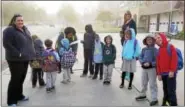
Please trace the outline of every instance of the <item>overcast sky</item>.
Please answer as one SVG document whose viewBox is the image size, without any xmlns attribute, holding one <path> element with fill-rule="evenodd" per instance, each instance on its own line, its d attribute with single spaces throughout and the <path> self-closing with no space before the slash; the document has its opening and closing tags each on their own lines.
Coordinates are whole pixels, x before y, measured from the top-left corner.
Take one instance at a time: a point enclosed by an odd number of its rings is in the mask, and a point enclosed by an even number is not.
<svg viewBox="0 0 185 107">
<path fill-rule="evenodd" d="M 48 14 L 55 14 L 63 3 L 68 3 L 72 5 L 78 13 L 83 14 L 85 10 L 93 8 L 94 9 L 98 6 L 98 2 L 100 1 L 35 1 L 36 4 L 40 7 L 44 8 Z"/>
</svg>

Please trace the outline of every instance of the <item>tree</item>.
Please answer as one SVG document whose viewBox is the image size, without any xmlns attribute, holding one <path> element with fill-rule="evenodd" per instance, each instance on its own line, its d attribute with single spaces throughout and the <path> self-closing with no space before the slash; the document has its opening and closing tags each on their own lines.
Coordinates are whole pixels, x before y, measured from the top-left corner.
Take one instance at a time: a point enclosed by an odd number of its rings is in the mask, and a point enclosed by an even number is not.
<svg viewBox="0 0 185 107">
<path fill-rule="evenodd" d="M 67 4 L 68 5 L 64 5 L 59 9 L 58 14 L 58 18 L 62 19 L 65 23 L 70 24 L 75 24 L 78 20 L 78 18 L 77 13 L 71 5 Z"/>
<path fill-rule="evenodd" d="M 100 11 L 97 16 L 96 20 L 103 22 L 103 26 L 104 28 L 104 24 L 107 22 L 109 22 L 113 20 L 113 17 L 111 12 L 109 11 Z"/>
<path fill-rule="evenodd" d="M 30 2 L 24 1 L 3 1 L 2 4 L 2 17 L 3 25 L 7 25 L 10 21 L 13 16 L 13 15 L 18 13 L 22 15 L 23 15 L 25 22 L 28 23 L 28 22 L 31 23 L 38 21 L 42 21 L 41 22 L 46 20 L 47 19 L 47 15 L 44 9 L 40 8 L 36 5 Z"/>
</svg>

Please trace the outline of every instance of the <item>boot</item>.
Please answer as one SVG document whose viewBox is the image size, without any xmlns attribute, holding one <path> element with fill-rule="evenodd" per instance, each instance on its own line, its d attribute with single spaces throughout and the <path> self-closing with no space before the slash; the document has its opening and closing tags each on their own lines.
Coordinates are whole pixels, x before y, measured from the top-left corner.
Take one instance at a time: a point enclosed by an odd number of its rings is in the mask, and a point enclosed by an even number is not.
<svg viewBox="0 0 185 107">
<path fill-rule="evenodd" d="M 124 84 L 126 72 L 122 72 L 122 81 L 120 87 L 121 88 L 125 87 L 124 86 Z"/>
<path fill-rule="evenodd" d="M 128 89 L 131 90 L 132 88 L 132 80 L 133 82 L 134 73 L 130 73 L 130 79 Z"/>
</svg>

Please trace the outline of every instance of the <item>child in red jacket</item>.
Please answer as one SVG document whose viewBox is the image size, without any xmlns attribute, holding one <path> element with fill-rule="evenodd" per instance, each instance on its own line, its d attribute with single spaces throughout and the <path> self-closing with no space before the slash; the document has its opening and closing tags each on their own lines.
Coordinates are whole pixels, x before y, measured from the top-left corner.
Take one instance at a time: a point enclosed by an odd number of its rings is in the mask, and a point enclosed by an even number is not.
<svg viewBox="0 0 185 107">
<path fill-rule="evenodd" d="M 170 56 L 167 49 L 168 43 L 168 42 L 165 34 L 160 33 L 155 35 L 156 43 L 159 46 L 159 50 L 156 61 L 157 65 L 156 64 L 157 69 L 157 73 L 159 81 L 161 81 L 162 79 L 163 85 L 163 92 L 164 94 L 162 106 L 166 106 L 166 105 L 167 100 L 170 105 L 171 106 L 177 106 L 176 88 L 176 79 L 177 67 L 178 59 L 176 51 L 174 46 L 170 44 L 171 54 Z"/>
</svg>

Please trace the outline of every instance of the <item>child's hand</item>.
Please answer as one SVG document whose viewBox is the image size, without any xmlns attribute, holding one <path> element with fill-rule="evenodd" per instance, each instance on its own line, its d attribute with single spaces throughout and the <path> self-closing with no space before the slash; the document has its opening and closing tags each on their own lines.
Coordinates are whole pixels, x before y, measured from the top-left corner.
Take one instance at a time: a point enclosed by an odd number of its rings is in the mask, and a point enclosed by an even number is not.
<svg viewBox="0 0 185 107">
<path fill-rule="evenodd" d="M 144 66 L 147 67 L 151 64 L 148 63 L 144 63 Z"/>
<path fill-rule="evenodd" d="M 161 81 L 162 79 L 161 75 L 158 75 L 158 80 Z"/>
<path fill-rule="evenodd" d="M 174 76 L 174 72 L 169 72 L 169 78 L 173 78 Z"/>
</svg>

